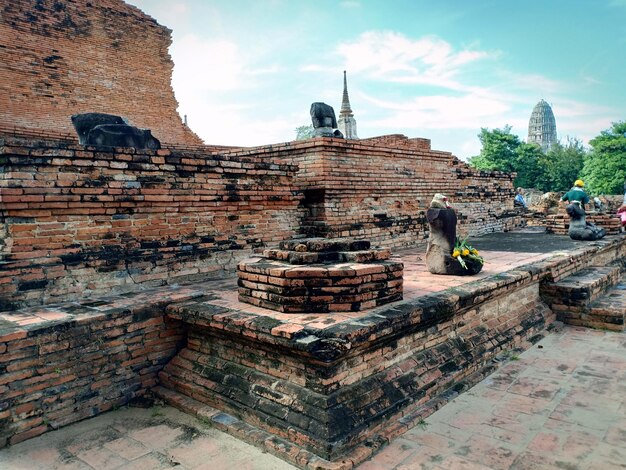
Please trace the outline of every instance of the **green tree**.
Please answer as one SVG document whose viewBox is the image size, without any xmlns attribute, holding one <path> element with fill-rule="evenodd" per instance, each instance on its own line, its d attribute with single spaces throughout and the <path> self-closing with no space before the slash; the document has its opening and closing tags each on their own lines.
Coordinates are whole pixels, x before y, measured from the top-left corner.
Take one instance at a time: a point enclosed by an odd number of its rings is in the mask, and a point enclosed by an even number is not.
<svg viewBox="0 0 626 470">
<path fill-rule="evenodd" d="M 534 187 L 535 183 L 541 172 L 538 163 L 539 158 L 543 155 L 539 146 L 535 144 L 529 144 L 522 142 L 518 136 L 511 133 L 511 126 L 507 125 L 502 129 L 492 129 L 482 128 L 478 137 L 482 145 L 480 154 L 470 159 L 469 164 L 477 169 L 488 170 L 498 170 L 508 172 L 516 172 L 517 174 L 514 185 L 524 187 Z"/>
<path fill-rule="evenodd" d="M 548 152 L 540 157 L 538 161 L 538 166 L 541 170 L 537 178 L 535 186 L 543 191 L 566 191 L 572 187 L 574 181 L 580 177 L 582 171 L 584 158 L 585 160 L 586 151 L 582 143 L 579 139 L 567 136 L 565 144 L 560 141 L 552 145 Z"/>
<path fill-rule="evenodd" d="M 296 139 L 294 139 L 298 141 L 301 140 L 305 140 L 313 137 L 314 135 L 314 129 L 312 124 L 310 125 L 304 125 L 300 126 L 295 129 L 296 135 Z"/>
<path fill-rule="evenodd" d="M 626 121 L 613 123 L 611 128 L 601 132 L 601 134 L 590 141 L 592 149 L 585 159 L 582 175 L 586 185 L 592 193 L 621 194 L 624 190 L 624 182 L 626 178 Z"/>
<path fill-rule="evenodd" d="M 574 181 L 580 177 L 586 155 L 586 151 L 581 141 L 575 138 L 567 137 L 565 144 L 560 142 L 553 144 L 549 150 L 544 153 L 538 144 L 522 142 L 519 137 L 511 133 L 511 127 L 507 125 L 502 129 L 492 129 L 482 128 L 478 137 L 482 144 L 482 148 L 479 155 L 470 159 L 469 164 L 476 168 L 486 170 L 496 170 L 518 173 L 513 184 L 526 188 L 535 188 L 545 191 L 566 191 L 571 187 Z"/>
<path fill-rule="evenodd" d="M 478 137 L 482 145 L 482 149 L 479 155 L 470 159 L 469 164 L 477 169 L 486 170 L 498 170 L 508 172 L 515 171 L 516 151 L 521 143 L 519 137 L 511 133 L 511 126 L 505 125 L 504 129 L 494 129 L 491 131 L 487 128 L 482 128 Z"/>
<path fill-rule="evenodd" d="M 515 187 L 532 188 L 537 188 L 537 182 L 542 178 L 542 170 L 539 163 L 541 158 L 544 156 L 540 146 L 534 143 L 526 143 L 522 142 L 515 150 L 514 168 L 517 173 L 514 183 Z"/>
</svg>

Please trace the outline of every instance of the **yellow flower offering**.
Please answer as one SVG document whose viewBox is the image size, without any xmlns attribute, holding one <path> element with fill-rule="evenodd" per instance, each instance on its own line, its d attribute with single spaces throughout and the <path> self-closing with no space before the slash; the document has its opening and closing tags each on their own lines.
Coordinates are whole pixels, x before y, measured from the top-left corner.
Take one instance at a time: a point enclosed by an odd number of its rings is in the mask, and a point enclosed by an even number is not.
<svg viewBox="0 0 626 470">
<path fill-rule="evenodd" d="M 470 261 L 473 263 L 478 263 L 481 265 L 485 264 L 483 258 L 480 256 L 478 251 L 467 243 L 466 239 L 462 239 L 456 238 L 455 243 L 452 254 L 452 257 L 456 259 L 460 264 L 463 268 L 468 269 L 466 261 Z"/>
</svg>

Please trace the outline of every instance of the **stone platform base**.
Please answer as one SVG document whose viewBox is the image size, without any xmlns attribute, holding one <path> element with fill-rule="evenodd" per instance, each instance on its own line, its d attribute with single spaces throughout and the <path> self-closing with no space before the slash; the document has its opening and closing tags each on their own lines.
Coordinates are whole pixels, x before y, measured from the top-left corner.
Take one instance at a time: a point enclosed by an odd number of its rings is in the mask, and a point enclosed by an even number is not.
<svg viewBox="0 0 626 470">
<path fill-rule="evenodd" d="M 499 362 L 493 361 L 441 393 L 410 411 L 403 413 L 401 418 L 381 429 L 379 434 L 358 445 L 336 460 L 327 460 L 288 439 L 282 438 L 277 435 L 236 417 L 236 415 L 227 413 L 206 404 L 206 400 L 200 401 L 161 385 L 154 388 L 153 393 L 170 405 L 194 416 L 212 426 L 276 456 L 300 468 L 311 470 L 350 470 L 367 460 L 394 439 L 421 423 L 432 414 L 460 394 L 494 372 L 499 366 Z"/>
<path fill-rule="evenodd" d="M 540 290 L 546 281 L 557 281 L 588 266 L 609 264 L 613 260 L 626 257 L 626 243 L 606 241 L 598 245 L 487 277 L 441 292 L 377 307 L 365 312 L 352 312 L 343 320 L 328 328 L 290 323 L 291 315 L 278 314 L 243 305 L 236 309 L 211 296 L 168 306 L 168 316 L 187 325 L 188 344 L 158 375 L 163 387 L 214 408 L 288 443 L 295 448 L 314 454 L 329 465 L 308 468 L 348 468 L 360 460 L 353 456 L 366 449 L 374 449 L 415 422 L 413 418 L 422 415 L 424 406 L 465 389 L 472 375 L 482 370 L 502 351 L 517 348 L 525 349 L 542 337 L 556 318 L 543 300 Z M 318 315 L 318 324 L 323 325 L 325 315 Z"/>
<path fill-rule="evenodd" d="M 591 266 L 622 265 L 626 259 L 626 238 L 607 238 L 539 261 L 492 274 L 482 272 L 483 278 L 427 295 L 421 295 L 363 312 L 289 315 L 238 303 L 229 283 L 214 282 L 191 287 L 171 286 L 134 294 L 0 314 L 0 362 L 8 369 L 0 378 L 0 402 L 8 406 L 0 414 L 0 448 L 125 404 L 154 388 L 220 410 L 211 420 L 224 423 L 235 436 L 244 426 L 269 445 L 291 455 L 316 455 L 304 463 L 284 458 L 306 468 L 350 468 L 428 414 L 429 410 L 467 388 L 499 352 L 526 347 L 542 336 L 555 317 L 545 306 L 542 292 L 549 283 L 558 282 Z"/>
<path fill-rule="evenodd" d="M 214 313 L 204 305 L 191 303 L 172 308 L 169 314 L 173 318 L 184 319 L 189 328 L 188 345 L 160 372 L 159 379 L 163 386 L 233 415 L 251 425 L 271 433 L 327 460 L 339 460 L 361 446 L 377 447 L 388 439 L 398 427 L 409 426 L 408 420 L 399 421 L 449 389 L 461 391 L 460 382 L 483 367 L 500 351 L 514 347 L 526 347 L 542 337 L 542 332 L 554 319 L 554 315 L 540 302 L 537 283 L 522 289 L 519 300 L 507 299 L 506 306 L 496 298 L 467 313 L 464 319 L 455 317 L 454 297 L 442 296 L 424 300 L 421 305 L 405 306 L 378 313 L 380 322 L 377 326 L 366 319 L 360 331 L 334 331 L 321 338 L 313 332 L 303 332 L 290 338 L 271 338 L 267 331 L 251 331 L 245 327 L 245 318 L 226 319 L 224 313 Z M 235 322 L 219 331 L 210 327 L 223 321 Z M 239 334 L 229 331 L 236 323 L 242 328 Z M 385 335 L 384 330 L 395 330 L 394 334 Z"/>
</svg>

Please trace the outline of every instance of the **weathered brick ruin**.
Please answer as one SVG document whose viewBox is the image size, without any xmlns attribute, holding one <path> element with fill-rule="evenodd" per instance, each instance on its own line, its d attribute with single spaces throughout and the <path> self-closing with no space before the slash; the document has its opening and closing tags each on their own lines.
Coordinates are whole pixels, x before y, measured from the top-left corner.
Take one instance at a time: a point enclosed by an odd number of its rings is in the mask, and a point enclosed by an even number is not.
<svg viewBox="0 0 626 470">
<path fill-rule="evenodd" d="M 403 264 L 396 260 L 390 260 L 390 249 L 371 249 L 368 240 L 311 238 L 299 239 L 280 242 L 280 249 L 264 250 L 263 258 L 244 261 L 237 266 L 239 301 L 286 313 L 339 312 L 364 310 L 402 299 Z"/>
<path fill-rule="evenodd" d="M 514 229 L 523 219 L 513 208 L 513 175 L 473 170 L 449 153 L 430 149 L 430 141 L 397 135 L 350 141 L 325 137 L 253 148 L 206 146 L 180 122 L 170 84 L 169 31 L 137 9 L 117 0 L 5 1 L 0 16 L 0 106 L 4 106 L 0 130 L 0 448 L 128 403 L 135 398 L 153 393 L 304 468 L 351 468 L 490 371 L 492 357 L 512 347 L 526 347 L 538 339 L 557 316 L 583 324 L 609 323 L 616 329 L 624 324 L 605 303 L 576 304 L 573 313 L 554 300 L 571 287 L 566 278 L 588 268 L 584 290 L 597 295 L 617 278 L 626 258 L 626 239 L 613 237 L 534 264 L 524 265 L 449 289 L 398 300 L 400 263 L 388 258 L 390 249 L 422 250 L 429 226 L 424 215 L 435 192 L 446 193 L 457 210 L 461 235 Z M 336 284 L 331 292 L 361 303 L 362 311 L 335 311 L 290 315 L 238 302 L 233 277 L 238 262 L 258 252 L 298 262 L 320 260 L 320 250 L 295 251 L 305 237 L 369 239 L 379 249 L 368 251 L 362 243 L 336 253 L 348 262 L 374 261 L 374 265 L 359 271 L 332 272 L 318 265 L 283 268 L 279 288 L 298 288 L 287 273 L 312 272 L 350 285 L 359 275 L 357 292 Z M 164 147 L 159 151 L 81 146 L 71 130 L 70 114 L 97 110 L 126 116 L 135 126 L 151 128 Z M 266 281 L 243 269 L 242 289 L 272 290 L 270 268 Z M 359 296 L 358 288 L 390 302 L 384 305 Z"/>
<path fill-rule="evenodd" d="M 543 330 L 553 322 L 554 316 L 540 300 L 538 279 L 524 271 L 501 279 L 499 287 L 496 282 L 482 282 L 462 291 L 460 299 L 448 294 L 383 307 L 323 330 L 307 328 L 296 331 L 280 328 L 279 320 L 258 322 L 248 312 L 219 309 L 204 301 L 184 303 L 170 308 L 168 315 L 189 325 L 189 340 L 186 347 L 164 369 L 159 377 L 164 387 L 227 412 L 256 427 L 276 435 L 328 460 L 356 458 L 351 452 L 360 444 L 375 448 L 391 436 L 400 432 L 427 414 L 424 407 L 439 394 L 454 386 L 467 387 L 459 384 L 481 368 L 503 346 L 536 341 Z M 516 297 L 500 298 L 504 290 L 516 291 Z M 480 296 L 480 308 L 475 307 Z"/>
<path fill-rule="evenodd" d="M 76 137 L 68 116 L 85 112 L 102 112 L 120 115 L 130 120 L 132 125 L 142 128 L 149 128 L 163 142 L 172 144 L 195 145 L 202 144 L 202 140 L 183 124 L 176 110 L 178 106 L 170 83 L 173 64 L 168 52 L 172 32 L 136 8 L 118 0 L 102 0 L 89 2 L 85 0 L 14 0 L 1 3 L 0 13 L 0 129 L 7 131 L 40 131 Z"/>
<path fill-rule="evenodd" d="M 1 148 L 4 233 L 0 254 L 4 269 L 0 273 L 0 289 L 4 309 L 116 292 L 132 291 L 142 287 L 210 278 L 232 269 L 255 248 L 276 246 L 278 242 L 299 234 L 336 237 L 345 236 L 367 237 L 376 245 L 399 247 L 413 246 L 427 236 L 426 208 L 435 191 L 446 190 L 456 202 L 462 230 L 473 234 L 506 229 L 520 222 L 519 216 L 508 216 L 507 207 L 512 205 L 512 176 L 498 172 L 484 173 L 471 169 L 448 153 L 427 150 L 397 149 L 327 138 L 217 153 L 210 148 L 148 150 L 122 149 L 98 149 L 61 141 L 6 137 Z"/>
<path fill-rule="evenodd" d="M 299 164 L 299 170 L 295 177 L 299 188 L 304 192 L 304 205 L 310 211 L 302 223 L 302 231 L 313 236 L 346 237 L 364 237 L 379 245 L 397 248 L 411 246 L 425 238 L 428 228 L 425 212 L 434 194 L 440 192 L 449 196 L 459 215 L 460 233 L 473 235 L 510 229 L 520 224 L 521 217 L 513 212 L 512 175 L 496 171 L 486 172 L 475 170 L 449 153 L 432 150 L 428 139 L 410 139 L 400 134 L 356 141 L 331 139 L 313 148 L 292 149 L 273 146 L 269 157 Z"/>
<path fill-rule="evenodd" d="M 615 235 L 619 233 L 621 222 L 615 213 L 595 212 L 588 212 L 586 216 L 587 221 L 605 229 L 606 233 L 609 235 Z M 548 233 L 552 233 L 560 235 L 567 235 L 569 226 L 569 215 L 565 212 L 565 207 L 563 204 L 557 214 L 547 215 L 542 221 L 542 225 L 544 225 Z"/>
</svg>

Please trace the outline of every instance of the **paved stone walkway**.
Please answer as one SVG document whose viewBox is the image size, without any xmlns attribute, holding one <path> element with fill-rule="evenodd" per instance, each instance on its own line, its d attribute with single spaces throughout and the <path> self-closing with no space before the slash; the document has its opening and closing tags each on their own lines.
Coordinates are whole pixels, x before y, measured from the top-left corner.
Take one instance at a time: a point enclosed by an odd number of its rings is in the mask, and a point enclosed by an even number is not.
<svg viewBox="0 0 626 470">
<path fill-rule="evenodd" d="M 359 466 L 359 470 L 474 469 L 499 469 L 524 470 L 563 469 L 567 470 L 584 469 L 605 470 L 626 468 L 626 334 L 568 327 L 563 332 L 551 335 L 518 356 L 511 353 L 501 369 L 429 417 L 426 421 L 395 440 L 372 459 Z"/>
<path fill-rule="evenodd" d="M 432 415 L 424 422 L 395 440 L 372 459 L 359 466 L 359 470 L 476 469 L 515 469 L 608 470 L 626 468 L 626 334 L 566 327 L 563 332 L 550 335 L 528 351 L 504 357 L 501 369 Z M 164 468 L 225 470 L 230 469 L 286 470 L 294 467 L 215 429 L 196 419 L 168 407 L 155 407 L 148 409 L 124 408 L 44 435 L 0 451 L 0 469 L 15 470 L 28 469 L 160 469 Z"/>
<path fill-rule="evenodd" d="M 0 450 L 0 470 L 50 470 L 54 469 L 73 470 L 156 470 L 160 469 L 195 470 L 288 470 L 294 467 L 235 438 L 213 428 L 193 417 L 167 406 L 156 406 L 149 409 L 123 408 L 58 430 L 5 449 Z"/>
</svg>

